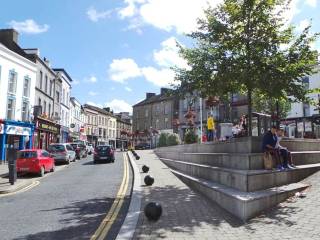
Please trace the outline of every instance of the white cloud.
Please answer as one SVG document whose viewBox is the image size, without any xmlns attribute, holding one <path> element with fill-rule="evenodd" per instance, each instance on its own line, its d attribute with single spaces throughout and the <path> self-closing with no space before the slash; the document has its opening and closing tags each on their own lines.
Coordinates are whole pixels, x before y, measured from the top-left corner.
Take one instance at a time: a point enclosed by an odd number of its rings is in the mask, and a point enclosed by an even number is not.
<svg viewBox="0 0 320 240">
<path fill-rule="evenodd" d="M 21 33 L 33 34 L 37 34 L 42 33 L 48 31 L 49 27 L 49 25 L 45 24 L 41 26 L 42 25 L 37 24 L 33 19 L 27 19 L 27 20 L 20 22 L 13 20 L 10 22 L 9 23 L 10 26 L 16 30 Z"/>
<path fill-rule="evenodd" d="M 305 0 L 305 3 L 310 6 L 314 8 L 317 6 L 317 0 Z"/>
<path fill-rule="evenodd" d="M 139 67 L 135 61 L 133 59 L 129 58 L 124 58 L 122 59 L 114 59 L 110 65 L 109 64 L 109 69 L 108 71 L 110 79 L 117 82 L 122 83 L 131 78 L 135 78 L 141 76 L 141 71 Z"/>
<path fill-rule="evenodd" d="M 85 78 L 84 81 L 90 83 L 96 83 L 98 81 L 96 77 L 93 75 L 92 74 L 89 78 Z"/>
<path fill-rule="evenodd" d="M 297 29 L 300 33 L 301 32 L 312 23 L 309 21 L 311 20 L 305 19 L 301 21 L 300 22 L 297 27 Z"/>
<path fill-rule="evenodd" d="M 167 31 L 175 30 L 179 33 L 188 33 L 196 29 L 197 25 L 197 19 L 202 18 L 204 14 L 203 10 L 208 7 L 208 3 L 211 6 L 215 6 L 223 1 L 221 0 L 187 0 L 189 1 L 181 0 L 147 0 L 149 1 L 141 0 L 140 1 L 134 0 L 124 0 L 127 6 L 119 10 L 119 14 L 121 18 L 128 18 L 132 21 L 137 21 L 137 18 L 141 23 L 138 25 L 148 24 L 160 29 Z"/>
<path fill-rule="evenodd" d="M 109 107 L 115 112 L 128 112 L 132 113 L 132 106 L 128 103 L 123 100 L 115 99 L 114 99 L 111 101 L 106 103 L 105 106 Z"/>
<path fill-rule="evenodd" d="M 72 82 L 72 85 L 76 85 L 80 84 L 80 81 L 76 79 L 75 78 Z"/>
<path fill-rule="evenodd" d="M 289 3 L 288 8 L 283 14 L 284 20 L 286 23 L 286 27 L 287 25 L 287 24 L 292 22 L 293 17 L 301 12 L 301 11 L 298 7 L 298 5 L 300 1 L 301 0 L 293 0 Z"/>
<path fill-rule="evenodd" d="M 161 43 L 163 49 L 154 51 L 154 60 L 159 66 L 166 67 L 171 67 L 175 66 L 182 67 L 187 67 L 187 63 L 184 59 L 179 56 L 178 50 L 179 50 L 177 46 L 176 45 L 176 39 L 173 37 L 171 37 Z"/>
<path fill-rule="evenodd" d="M 100 19 L 104 19 L 110 16 L 112 11 L 106 11 L 98 12 L 94 7 L 90 7 L 87 11 L 87 15 L 90 20 L 94 22 L 98 22 Z"/>
<path fill-rule="evenodd" d="M 132 89 L 128 87 L 125 87 L 125 90 L 129 92 L 132 92 Z"/>
<path fill-rule="evenodd" d="M 153 67 L 143 67 L 142 70 L 143 74 L 147 81 L 151 82 L 152 83 L 157 86 L 161 87 L 166 86 L 170 86 L 170 84 L 174 83 L 174 79 L 175 75 L 174 72 L 170 69 L 166 68 L 160 69 L 160 70 Z"/>
<path fill-rule="evenodd" d="M 91 91 L 90 90 L 88 94 L 91 96 L 95 96 L 99 94 L 98 92 Z"/>
</svg>

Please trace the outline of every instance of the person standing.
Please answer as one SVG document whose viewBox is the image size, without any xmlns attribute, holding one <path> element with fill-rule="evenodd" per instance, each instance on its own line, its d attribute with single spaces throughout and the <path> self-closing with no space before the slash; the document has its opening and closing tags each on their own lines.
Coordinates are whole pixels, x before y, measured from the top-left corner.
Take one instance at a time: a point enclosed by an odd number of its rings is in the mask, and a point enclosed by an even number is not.
<svg viewBox="0 0 320 240">
<path fill-rule="evenodd" d="M 208 141 L 213 141 L 214 127 L 214 121 L 211 113 L 210 113 L 208 118 L 207 121 L 208 138 Z"/>
</svg>

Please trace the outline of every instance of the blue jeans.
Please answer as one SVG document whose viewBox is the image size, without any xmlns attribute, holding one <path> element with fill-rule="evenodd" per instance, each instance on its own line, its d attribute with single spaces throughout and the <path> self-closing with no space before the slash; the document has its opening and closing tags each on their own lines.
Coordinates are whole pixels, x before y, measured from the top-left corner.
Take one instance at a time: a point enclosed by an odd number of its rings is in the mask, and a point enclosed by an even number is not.
<svg viewBox="0 0 320 240">
<path fill-rule="evenodd" d="M 208 141 L 213 141 L 213 130 L 208 130 Z"/>
</svg>

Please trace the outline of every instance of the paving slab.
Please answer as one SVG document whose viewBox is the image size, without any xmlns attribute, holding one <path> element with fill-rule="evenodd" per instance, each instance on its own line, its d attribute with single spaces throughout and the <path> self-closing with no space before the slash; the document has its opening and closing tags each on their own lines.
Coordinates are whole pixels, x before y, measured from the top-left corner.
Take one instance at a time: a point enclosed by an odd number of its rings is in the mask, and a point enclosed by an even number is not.
<svg viewBox="0 0 320 240">
<path fill-rule="evenodd" d="M 136 151 L 142 158 L 136 162 L 141 172 L 141 168 L 144 164 L 150 167 L 149 174 L 155 178 L 155 183 L 148 187 L 144 185 L 143 179 L 146 174 L 141 173 L 141 183 L 142 191 L 141 208 L 137 227 L 134 234 L 133 239 L 231 239 L 295 239 L 320 239 L 320 229 L 318 226 L 320 219 L 320 198 L 320 172 L 314 174 L 303 181 L 303 182 L 312 186 L 306 190 L 306 198 L 293 197 L 278 205 L 274 208 L 249 221 L 244 223 L 237 219 L 217 205 L 211 202 L 198 193 L 192 190 L 175 176 L 167 166 L 161 162 L 151 150 Z M 143 211 L 144 206 L 151 201 L 157 201 L 162 205 L 163 213 L 159 221 L 155 222 L 151 222 L 144 216 Z"/>
</svg>

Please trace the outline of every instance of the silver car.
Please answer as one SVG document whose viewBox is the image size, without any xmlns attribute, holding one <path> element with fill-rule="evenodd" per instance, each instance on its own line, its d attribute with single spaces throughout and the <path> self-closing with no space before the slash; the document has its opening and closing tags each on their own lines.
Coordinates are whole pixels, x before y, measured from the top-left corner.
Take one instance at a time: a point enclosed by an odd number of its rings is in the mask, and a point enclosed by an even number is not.
<svg viewBox="0 0 320 240">
<path fill-rule="evenodd" d="M 76 154 L 73 148 L 70 144 L 64 143 L 54 143 L 56 144 L 51 144 L 49 145 L 48 150 L 51 156 L 54 158 L 56 164 L 61 162 L 69 164 L 71 161 L 75 161 L 76 159 Z"/>
</svg>

